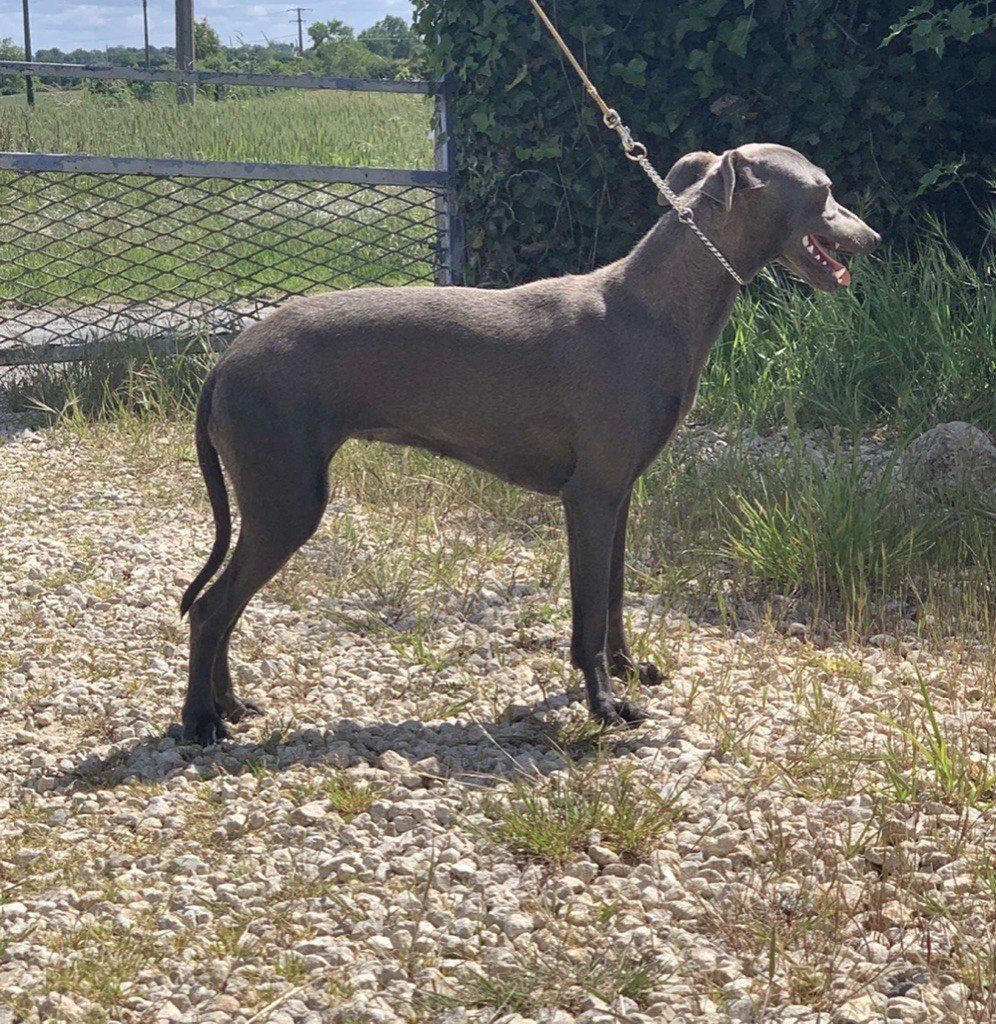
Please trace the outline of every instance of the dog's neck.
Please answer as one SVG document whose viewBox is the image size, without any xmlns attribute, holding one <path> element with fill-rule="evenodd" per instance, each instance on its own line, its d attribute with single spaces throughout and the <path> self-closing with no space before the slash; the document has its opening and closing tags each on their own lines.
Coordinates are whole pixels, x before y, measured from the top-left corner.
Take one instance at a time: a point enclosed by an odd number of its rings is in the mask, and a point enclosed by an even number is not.
<svg viewBox="0 0 996 1024">
<path fill-rule="evenodd" d="M 628 255 L 611 267 L 611 277 L 646 308 L 655 318 L 666 324 L 675 322 L 695 324 L 695 338 L 688 340 L 711 345 L 727 321 L 740 286 L 688 226 L 679 221 L 675 211 L 664 215 Z M 735 217 L 722 217 L 709 198 L 702 198 L 692 206 L 696 222 L 730 262 L 741 278 L 748 282 L 768 260 L 758 261 L 758 249 L 738 228 Z"/>
</svg>

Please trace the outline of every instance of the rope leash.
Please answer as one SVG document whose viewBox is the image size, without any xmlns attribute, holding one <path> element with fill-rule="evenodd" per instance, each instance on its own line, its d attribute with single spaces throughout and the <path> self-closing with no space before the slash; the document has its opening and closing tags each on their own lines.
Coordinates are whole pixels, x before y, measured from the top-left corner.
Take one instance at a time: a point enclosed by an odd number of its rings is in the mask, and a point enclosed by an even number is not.
<svg viewBox="0 0 996 1024">
<path fill-rule="evenodd" d="M 624 152 L 628 159 L 638 164 L 663 197 L 675 210 L 679 220 L 690 228 L 708 250 L 740 286 L 746 284 L 726 258 L 697 225 L 691 209 L 683 204 L 649 160 L 647 148 L 643 143 L 634 139 L 630 130 L 624 123 L 616 110 L 608 106 L 566 43 L 537 0 L 528 0 L 541 20 L 578 75 L 589 95 L 600 109 L 604 125 L 618 134 Z"/>
</svg>

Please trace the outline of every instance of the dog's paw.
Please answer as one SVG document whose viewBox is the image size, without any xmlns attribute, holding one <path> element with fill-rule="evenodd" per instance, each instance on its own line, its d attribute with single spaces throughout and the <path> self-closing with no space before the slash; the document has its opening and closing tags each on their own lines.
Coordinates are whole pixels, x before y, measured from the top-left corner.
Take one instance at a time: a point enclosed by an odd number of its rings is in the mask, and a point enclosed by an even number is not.
<svg viewBox="0 0 996 1024">
<path fill-rule="evenodd" d="M 648 721 L 648 716 L 641 708 L 629 701 L 625 700 L 615 701 L 615 711 L 624 722 L 630 726 L 635 726 Z"/>
<path fill-rule="evenodd" d="M 183 742 L 207 746 L 230 737 L 229 731 L 224 724 L 219 714 L 213 711 L 196 714 L 184 712 L 183 717 Z"/>
<path fill-rule="evenodd" d="M 648 716 L 638 707 L 629 701 L 625 700 L 609 701 L 592 711 L 592 716 L 603 725 L 607 727 L 633 727 L 648 720 Z"/>
<path fill-rule="evenodd" d="M 237 698 L 231 703 L 224 706 L 215 701 L 215 709 L 218 716 L 234 724 L 240 722 L 245 718 L 259 716 L 264 713 L 262 708 L 254 702 Z"/>
</svg>

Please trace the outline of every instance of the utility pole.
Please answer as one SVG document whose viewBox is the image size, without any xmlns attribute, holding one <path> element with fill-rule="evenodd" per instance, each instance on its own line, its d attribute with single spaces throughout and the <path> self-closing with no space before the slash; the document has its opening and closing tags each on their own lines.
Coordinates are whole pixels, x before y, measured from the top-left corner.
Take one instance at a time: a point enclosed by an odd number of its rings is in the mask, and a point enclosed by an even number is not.
<svg viewBox="0 0 996 1024">
<path fill-rule="evenodd" d="M 29 0 L 22 0 L 25 60 L 29 62 L 33 60 L 31 43 L 30 30 Z M 26 94 L 26 98 L 28 105 L 33 107 L 35 103 L 35 97 L 32 75 L 25 75 Z"/>
<path fill-rule="evenodd" d="M 150 58 L 149 35 L 148 23 L 147 0 L 142 0 L 143 12 L 144 39 L 145 61 L 145 66 L 147 70 L 151 68 Z"/>
<path fill-rule="evenodd" d="M 297 7 L 295 8 L 287 9 L 289 13 L 296 13 L 296 19 L 292 19 L 292 22 L 296 20 L 298 31 L 298 55 L 303 57 L 304 50 L 303 41 L 302 12 L 311 12 L 311 9 Z"/>
<path fill-rule="evenodd" d="M 176 65 L 178 70 L 193 72 L 195 57 L 193 0 L 175 0 Z M 195 101 L 196 90 L 195 83 L 179 83 L 177 90 L 177 99 L 179 104 L 191 104 Z"/>
</svg>

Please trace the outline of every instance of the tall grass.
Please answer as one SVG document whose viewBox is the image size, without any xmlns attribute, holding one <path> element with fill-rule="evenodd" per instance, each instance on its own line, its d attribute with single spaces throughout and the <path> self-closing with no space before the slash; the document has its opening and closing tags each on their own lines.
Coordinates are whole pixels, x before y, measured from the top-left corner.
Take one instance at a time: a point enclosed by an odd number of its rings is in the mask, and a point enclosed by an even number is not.
<svg viewBox="0 0 996 1024">
<path fill-rule="evenodd" d="M 196 339 L 191 340 L 187 349 L 179 356 L 156 354 L 147 342 L 122 339 L 115 342 L 94 346 L 81 361 L 64 364 L 45 363 L 8 371 L 0 380 L 0 397 L 13 411 L 34 416 L 47 423 L 70 422 L 80 423 L 132 419 L 173 420 L 192 416 L 202 383 L 216 357 Z"/>
<path fill-rule="evenodd" d="M 854 287 L 831 296 L 811 296 L 771 276 L 743 295 L 731 323 L 710 358 L 701 387 L 700 415 L 713 422 L 763 427 L 787 421 L 804 427 L 839 426 L 862 431 L 885 429 L 908 436 L 942 420 L 963 419 L 996 431 L 996 281 L 990 260 L 974 264 L 950 244 L 936 227 L 925 226 L 921 242 L 912 253 L 886 250 L 880 258 L 855 260 Z"/>
<path fill-rule="evenodd" d="M 0 150 L 35 152 L 63 152 L 121 156 L 332 164 L 336 165 L 432 168 L 433 146 L 429 134 L 432 101 L 418 95 L 287 90 L 271 93 L 252 93 L 219 102 L 201 96 L 195 104 L 180 106 L 170 94 L 141 101 L 129 95 L 111 97 L 80 90 L 51 93 L 35 108 L 0 104 Z"/>
</svg>

